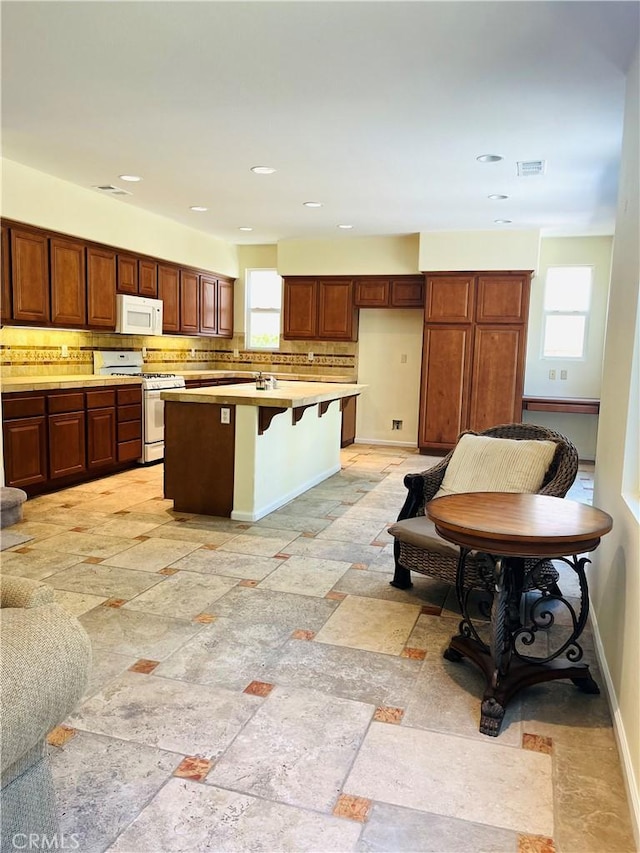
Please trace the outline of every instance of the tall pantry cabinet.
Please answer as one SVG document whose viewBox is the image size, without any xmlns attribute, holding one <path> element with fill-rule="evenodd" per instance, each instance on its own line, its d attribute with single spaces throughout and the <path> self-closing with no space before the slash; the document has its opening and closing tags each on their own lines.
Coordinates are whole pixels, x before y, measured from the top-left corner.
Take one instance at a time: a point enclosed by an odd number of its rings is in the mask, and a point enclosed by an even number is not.
<svg viewBox="0 0 640 853">
<path fill-rule="evenodd" d="M 450 449 L 463 429 L 480 431 L 499 424 L 522 421 L 522 400 L 531 271 L 505 272 L 447 272 L 426 274 L 425 317 L 418 442 L 421 451 Z"/>
</svg>

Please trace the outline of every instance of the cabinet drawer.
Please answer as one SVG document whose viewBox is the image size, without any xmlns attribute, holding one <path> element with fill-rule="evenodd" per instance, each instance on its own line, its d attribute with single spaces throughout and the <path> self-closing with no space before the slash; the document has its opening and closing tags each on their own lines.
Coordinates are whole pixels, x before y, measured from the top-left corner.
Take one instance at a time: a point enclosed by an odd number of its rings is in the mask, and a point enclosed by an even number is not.
<svg viewBox="0 0 640 853">
<path fill-rule="evenodd" d="M 116 398 L 115 390 L 102 390 L 98 391 L 86 391 L 86 405 L 88 409 L 105 408 L 115 406 Z"/>
<path fill-rule="evenodd" d="M 84 398 L 84 392 L 78 392 L 59 394 L 52 394 L 48 395 L 47 400 L 48 412 L 51 414 L 82 411 L 85 405 Z"/>
<path fill-rule="evenodd" d="M 139 403 L 125 406 L 119 405 L 117 409 L 117 417 L 118 423 L 137 420 L 140 420 L 142 416 L 142 407 Z"/>
<path fill-rule="evenodd" d="M 133 420 L 120 423 L 118 423 L 117 432 L 117 437 L 118 443 L 127 442 L 132 440 L 141 438 L 141 420 Z"/>
<path fill-rule="evenodd" d="M 141 404 L 142 392 L 140 386 L 134 387 L 117 388 L 117 401 L 119 406 L 136 403 Z"/>
<path fill-rule="evenodd" d="M 43 415 L 45 412 L 45 400 L 44 396 L 25 397 L 3 396 L 2 401 L 2 405 L 3 417 L 5 420 Z"/>
<path fill-rule="evenodd" d="M 118 462 L 122 462 L 135 460 L 141 457 L 142 453 L 142 444 L 141 439 L 131 441 L 118 443 L 118 449 L 117 453 L 118 457 Z"/>
</svg>

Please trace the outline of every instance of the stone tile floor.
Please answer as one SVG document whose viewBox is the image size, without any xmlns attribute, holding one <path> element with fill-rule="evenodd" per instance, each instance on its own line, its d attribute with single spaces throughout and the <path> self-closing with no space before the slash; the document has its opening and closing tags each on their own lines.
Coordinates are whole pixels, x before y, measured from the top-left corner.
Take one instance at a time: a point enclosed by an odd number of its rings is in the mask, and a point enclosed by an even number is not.
<svg viewBox="0 0 640 853">
<path fill-rule="evenodd" d="M 450 663 L 441 656 L 458 623 L 455 595 L 445 584 L 414 574 L 414 588 L 399 592 L 388 585 L 393 571 L 392 541 L 386 530 L 404 502 L 403 475 L 424 469 L 434 461 L 404 449 L 355 445 L 342 452 L 342 471 L 254 525 L 175 512 L 162 495 L 162 465 L 143 468 L 28 501 L 23 522 L 11 529 L 34 539 L 2 554 L 3 572 L 44 580 L 54 586 L 59 603 L 79 617 L 94 643 L 93 669 L 84 702 L 49 738 L 63 834 L 76 834 L 80 853 L 199 851 L 431 851 L 439 853 L 630 853 L 635 849 L 611 719 L 605 697 L 584 695 L 564 681 L 530 688 L 512 700 L 498 739 L 478 734 L 482 679 L 471 663 Z M 589 504 L 592 494 L 592 466 L 582 466 L 570 496 Z M 586 631 L 586 656 L 594 663 L 592 639 Z M 563 574 L 567 594 L 575 588 Z"/>
</svg>

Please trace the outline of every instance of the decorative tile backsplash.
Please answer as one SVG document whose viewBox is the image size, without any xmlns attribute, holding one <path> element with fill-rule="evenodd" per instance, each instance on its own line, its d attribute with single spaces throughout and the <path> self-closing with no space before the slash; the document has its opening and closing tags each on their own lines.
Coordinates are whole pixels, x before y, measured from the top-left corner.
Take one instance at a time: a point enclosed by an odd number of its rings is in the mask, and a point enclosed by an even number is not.
<svg viewBox="0 0 640 853">
<path fill-rule="evenodd" d="M 98 350 L 141 350 L 145 348 L 144 369 L 170 372 L 227 369 L 264 371 L 264 372 L 321 374 L 356 380 L 357 376 L 357 343 L 339 343 L 315 341 L 283 341 L 279 352 L 257 352 L 244 350 L 244 335 L 236 335 L 232 340 L 212 338 L 167 336 L 157 337 L 132 336 L 93 332 L 44 329 L 6 326 L 0 330 L 0 374 L 6 377 L 37 375 L 80 375 L 93 373 L 93 351 Z M 308 359 L 309 351 L 313 351 L 313 360 Z"/>
</svg>

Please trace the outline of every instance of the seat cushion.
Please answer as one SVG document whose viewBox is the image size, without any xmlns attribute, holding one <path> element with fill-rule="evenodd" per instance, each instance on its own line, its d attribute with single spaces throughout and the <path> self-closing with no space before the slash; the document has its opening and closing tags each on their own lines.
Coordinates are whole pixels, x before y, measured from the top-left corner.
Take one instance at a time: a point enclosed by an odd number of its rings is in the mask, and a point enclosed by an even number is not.
<svg viewBox="0 0 640 853">
<path fill-rule="evenodd" d="M 456 446 L 449 462 L 440 488 L 433 498 L 454 494 L 479 491 L 523 493 L 536 493 L 541 487 L 548 469 L 553 460 L 557 447 L 556 442 L 544 440 L 521 440 L 497 438 L 486 436 L 466 434 L 462 436 Z"/>
<path fill-rule="evenodd" d="M 457 560 L 459 552 L 458 547 L 448 543 L 437 534 L 433 522 L 423 515 L 394 523 L 387 531 L 393 536 L 401 541 L 430 552 L 452 557 Z"/>
</svg>

